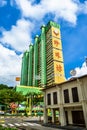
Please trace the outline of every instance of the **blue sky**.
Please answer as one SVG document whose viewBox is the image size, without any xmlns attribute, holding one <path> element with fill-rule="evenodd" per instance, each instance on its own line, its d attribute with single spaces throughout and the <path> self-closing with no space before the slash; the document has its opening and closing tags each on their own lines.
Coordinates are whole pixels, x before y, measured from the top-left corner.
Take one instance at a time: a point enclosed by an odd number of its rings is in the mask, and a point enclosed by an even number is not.
<svg viewBox="0 0 87 130">
<path fill-rule="evenodd" d="M 86 45 L 87 39 L 87 0 L 48 0 L 50 1 L 44 0 L 0 0 L 0 83 L 2 83 L 15 86 L 16 85 L 15 78 L 16 76 L 20 76 L 21 68 L 21 60 L 23 52 L 27 49 L 28 49 L 30 43 L 34 41 L 33 38 L 34 40 L 35 35 L 40 34 L 40 28 L 42 24 L 47 24 L 49 20 L 52 20 L 60 24 L 61 28 L 62 41 L 65 72 L 66 78 L 70 78 L 70 70 L 75 69 L 77 73 L 76 72 L 76 76 L 78 76 L 83 75 L 87 73 L 87 68 L 85 65 L 85 58 L 87 55 L 87 43 Z"/>
</svg>

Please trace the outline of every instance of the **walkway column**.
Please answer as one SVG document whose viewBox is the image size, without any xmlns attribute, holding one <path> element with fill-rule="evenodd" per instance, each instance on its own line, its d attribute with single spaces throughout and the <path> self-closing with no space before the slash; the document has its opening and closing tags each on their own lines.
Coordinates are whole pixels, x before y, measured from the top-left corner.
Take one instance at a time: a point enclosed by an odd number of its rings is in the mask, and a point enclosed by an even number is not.
<svg viewBox="0 0 87 130">
<path fill-rule="evenodd" d="M 85 101 L 83 101 L 82 104 L 84 117 L 86 127 L 87 129 L 87 102 Z"/>
<path fill-rule="evenodd" d="M 86 95 L 84 87 L 84 85 L 79 78 L 78 80 L 77 78 L 77 83 L 79 90 L 78 88 L 80 96 L 78 97 L 81 97 L 80 100 L 82 103 L 83 113 L 86 127 L 87 129 L 87 106 Z M 85 87 L 86 87 L 86 86 L 85 85 Z"/>
<path fill-rule="evenodd" d="M 54 109 L 51 109 L 52 117 L 52 123 L 55 123 L 55 113 Z"/>
<path fill-rule="evenodd" d="M 71 110 L 68 110 L 68 122 L 69 124 L 73 124 L 72 118 L 72 114 Z"/>
<path fill-rule="evenodd" d="M 65 113 L 64 109 L 62 105 L 61 104 L 59 109 L 60 115 L 60 120 L 61 126 L 65 126 L 66 124 L 66 120 Z"/>
<path fill-rule="evenodd" d="M 43 119 L 44 123 L 48 123 L 48 119 L 46 106 L 46 92 L 44 92 L 44 104 L 45 102 L 44 107 L 44 121 Z"/>
</svg>

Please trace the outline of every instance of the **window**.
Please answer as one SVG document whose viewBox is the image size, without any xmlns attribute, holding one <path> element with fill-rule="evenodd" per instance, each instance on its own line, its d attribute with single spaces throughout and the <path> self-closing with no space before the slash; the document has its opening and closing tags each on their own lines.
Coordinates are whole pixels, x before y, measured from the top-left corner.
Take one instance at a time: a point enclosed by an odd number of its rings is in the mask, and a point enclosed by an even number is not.
<svg viewBox="0 0 87 130">
<path fill-rule="evenodd" d="M 53 92 L 53 104 L 57 104 L 57 92 Z"/>
<path fill-rule="evenodd" d="M 51 105 L 51 94 L 49 94 L 51 93 L 47 94 L 47 105 Z"/>
<path fill-rule="evenodd" d="M 65 91 L 64 89 L 64 101 L 65 103 L 69 103 L 69 93 L 67 88 Z"/>
<path fill-rule="evenodd" d="M 79 101 L 78 94 L 77 87 L 73 87 L 75 88 L 72 88 L 72 94 L 73 102 L 78 102 Z"/>
</svg>

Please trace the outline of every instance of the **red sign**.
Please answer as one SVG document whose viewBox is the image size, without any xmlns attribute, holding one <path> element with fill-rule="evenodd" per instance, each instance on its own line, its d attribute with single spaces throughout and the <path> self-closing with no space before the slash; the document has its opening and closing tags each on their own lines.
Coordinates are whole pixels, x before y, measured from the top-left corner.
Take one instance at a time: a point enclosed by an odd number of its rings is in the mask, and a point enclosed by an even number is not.
<svg viewBox="0 0 87 130">
<path fill-rule="evenodd" d="M 56 70 L 60 72 L 62 71 L 62 66 L 60 65 L 56 65 Z"/>
<path fill-rule="evenodd" d="M 10 103 L 11 110 L 12 109 L 14 109 L 18 107 L 19 106 L 15 103 L 14 102 Z"/>
<path fill-rule="evenodd" d="M 57 58 L 61 58 L 60 54 L 58 53 L 60 52 L 56 52 L 55 55 Z"/>
<path fill-rule="evenodd" d="M 57 48 L 60 43 L 56 40 L 54 40 L 54 44 L 55 44 Z"/>
</svg>

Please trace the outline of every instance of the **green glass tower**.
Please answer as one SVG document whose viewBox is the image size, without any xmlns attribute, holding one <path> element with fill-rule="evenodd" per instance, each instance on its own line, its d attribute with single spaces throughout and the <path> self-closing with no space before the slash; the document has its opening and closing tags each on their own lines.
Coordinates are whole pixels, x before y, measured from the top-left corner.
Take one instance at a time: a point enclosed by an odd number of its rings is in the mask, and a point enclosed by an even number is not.
<svg viewBox="0 0 87 130">
<path fill-rule="evenodd" d="M 21 76 L 21 80 L 20 84 L 23 85 L 27 86 L 25 85 L 27 85 L 28 77 L 28 66 L 29 52 L 27 51 L 25 51 L 22 59 L 22 63 Z"/>
<path fill-rule="evenodd" d="M 45 25 L 41 26 L 41 33 L 39 37 L 37 34 L 34 40 L 34 44 L 30 44 L 29 49 L 29 53 L 27 50 L 24 54 L 22 60 L 21 78 L 21 80 L 20 84 L 22 85 L 38 87 L 48 87 L 65 81 L 64 66 L 62 50 L 62 44 L 61 39 L 60 26 L 56 23 L 50 20 L 46 26 Z"/>
<path fill-rule="evenodd" d="M 41 86 L 45 87 L 46 83 L 46 36 L 45 31 L 45 27 L 44 24 L 41 28 L 41 44 L 40 42 L 41 46 Z"/>
<path fill-rule="evenodd" d="M 29 47 L 29 57 L 28 70 L 28 80 L 27 84 L 28 86 L 32 86 L 33 84 L 33 47 L 32 43 Z"/>
<path fill-rule="evenodd" d="M 34 51 L 34 56 L 33 69 L 33 86 L 38 86 L 38 77 L 39 79 L 38 74 L 38 44 L 39 36 L 37 34 L 35 38 Z"/>
</svg>

